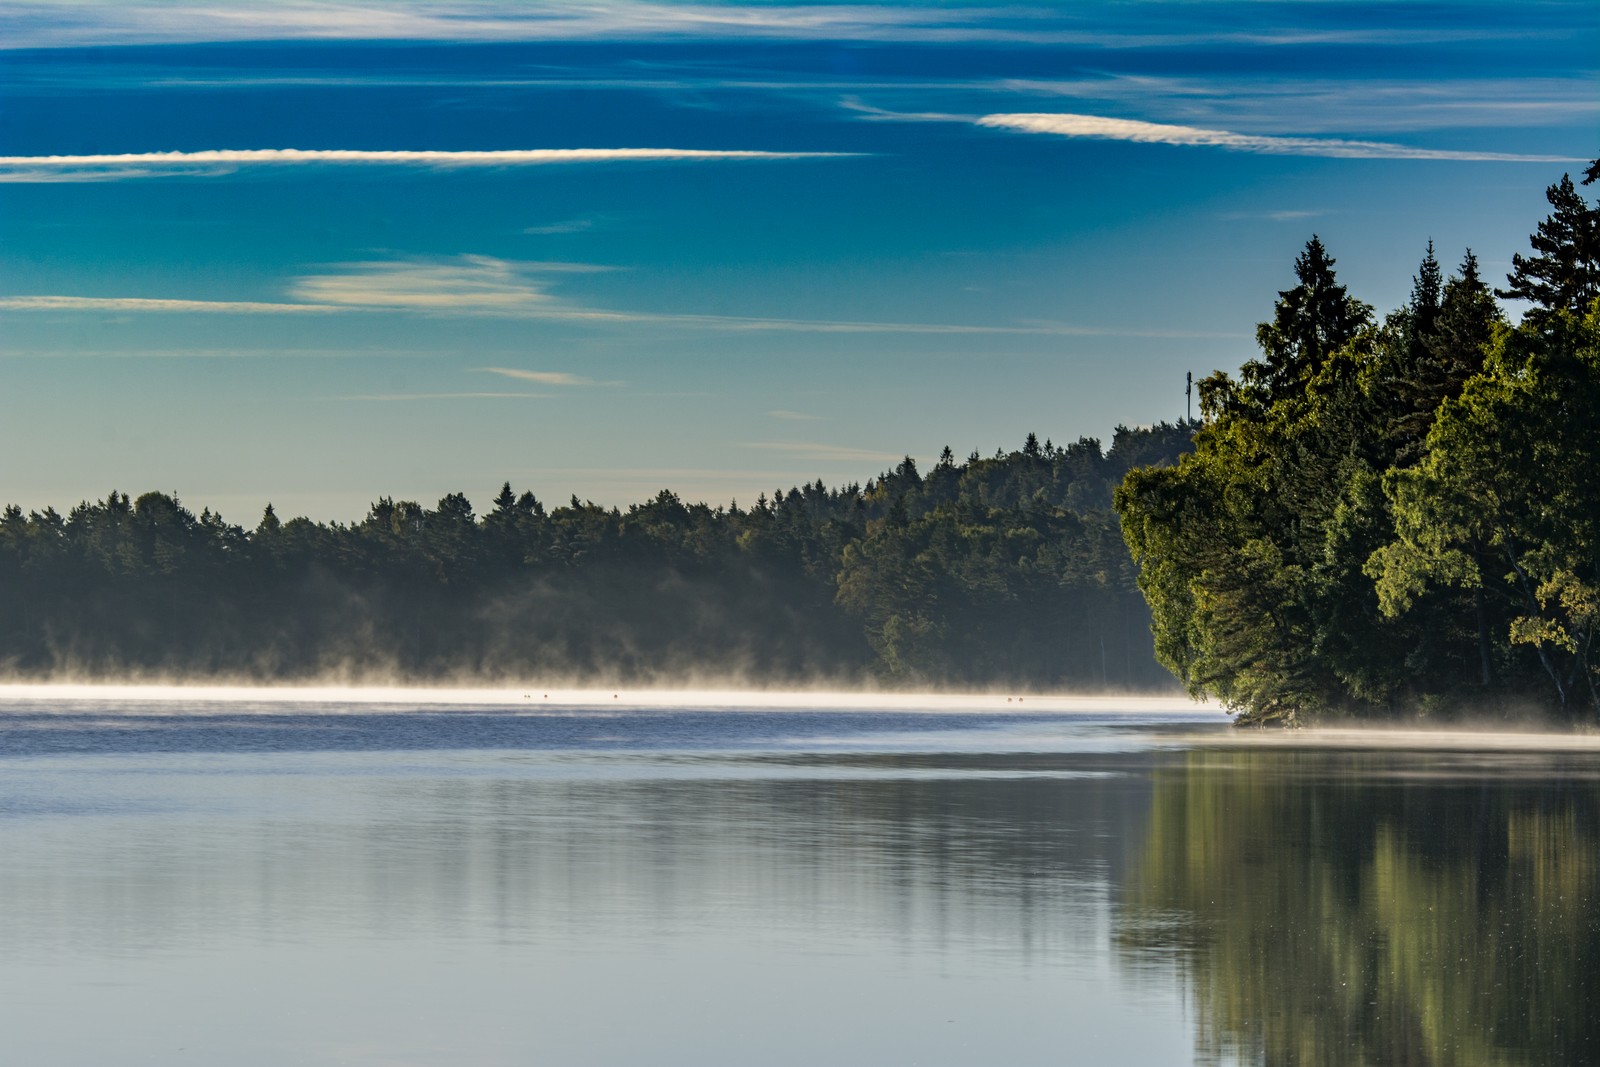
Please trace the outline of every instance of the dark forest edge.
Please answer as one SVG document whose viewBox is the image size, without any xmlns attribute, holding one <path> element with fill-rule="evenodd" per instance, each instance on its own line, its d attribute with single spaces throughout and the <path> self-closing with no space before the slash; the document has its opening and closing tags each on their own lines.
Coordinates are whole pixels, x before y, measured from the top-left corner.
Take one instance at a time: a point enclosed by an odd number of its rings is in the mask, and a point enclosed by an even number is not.
<svg viewBox="0 0 1600 1067">
<path fill-rule="evenodd" d="M 355 524 L 281 521 L 270 506 L 252 531 L 205 509 L 197 517 L 170 493 L 113 494 L 62 513 L 7 507 L 0 517 L 0 667 L 13 678 L 405 681 L 793 685 L 1109 690 L 1173 689 L 1172 678 L 1154 659 L 1149 616 L 1111 504 L 1113 488 L 1135 467 L 1172 463 L 1191 443 L 1193 424 L 1118 429 L 1108 450 L 1093 438 L 1060 447 L 1031 435 L 1020 450 L 957 462 L 949 448 L 925 475 L 910 458 L 866 484 L 830 489 L 820 481 L 762 497 L 749 507 L 686 504 L 670 491 L 622 510 L 577 500 L 552 509 L 507 484 L 481 517 L 462 493 L 448 494 L 432 508 L 383 497 Z"/>
<path fill-rule="evenodd" d="M 1379 321 L 1335 279 L 1333 259 L 1315 236 L 1295 264 L 1298 285 L 1281 293 L 1272 320 L 1258 327 L 1260 357 L 1244 364 L 1237 379 L 1219 371 L 1199 384 L 1202 420 L 1193 451 L 1173 466 L 1133 471 L 1117 491 L 1115 503 L 1153 613 L 1157 654 L 1194 695 L 1218 698 L 1246 723 L 1473 713 L 1536 714 L 1593 725 L 1600 715 L 1600 383 L 1600 213 L 1566 176 L 1545 191 L 1552 210 L 1531 238 L 1531 253 L 1515 255 L 1506 288 L 1490 292 L 1469 249 L 1454 275 L 1445 278 L 1429 243 L 1407 304 Z M 1495 296 L 1526 302 L 1520 325 L 1511 327 Z M 1598 162 L 1587 168 L 1584 185 L 1597 181 Z"/>
</svg>

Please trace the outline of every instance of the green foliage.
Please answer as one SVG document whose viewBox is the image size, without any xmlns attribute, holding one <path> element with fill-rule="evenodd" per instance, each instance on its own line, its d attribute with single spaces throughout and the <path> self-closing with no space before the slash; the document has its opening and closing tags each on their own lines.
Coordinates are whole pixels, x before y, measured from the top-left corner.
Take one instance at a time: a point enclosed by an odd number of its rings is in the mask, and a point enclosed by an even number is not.
<svg viewBox="0 0 1600 1067">
<path fill-rule="evenodd" d="M 1545 190 L 1553 211 L 1530 238 L 1534 255 L 1513 255 L 1513 268 L 1506 288 L 1498 292 L 1501 297 L 1525 300 L 1532 305 L 1524 320 L 1535 326 L 1542 326 L 1561 311 L 1581 315 L 1600 294 L 1600 214 L 1578 193 L 1569 175 L 1563 175 L 1561 181 Z M 1592 171 L 1585 184 L 1594 180 Z"/>
<path fill-rule="evenodd" d="M 1416 468 L 1391 472 L 1387 483 L 1394 503 L 1395 540 L 1374 555 L 1369 570 L 1377 576 L 1381 604 L 1391 615 L 1408 611 L 1420 595 L 1439 587 L 1469 588 L 1498 605 L 1510 645 L 1532 650 L 1556 705 L 1570 714 L 1583 707 L 1600 711 L 1600 666 L 1595 660 L 1596 589 L 1600 587 L 1600 374 L 1600 305 L 1597 301 L 1583 321 L 1562 310 L 1542 320 L 1543 330 L 1501 331 L 1482 373 L 1469 381 L 1459 397 L 1446 399 L 1428 437 L 1427 455 Z"/>
<path fill-rule="evenodd" d="M 1117 492 L 1117 509 L 1155 619 L 1157 654 L 1196 696 L 1215 696 L 1255 721 L 1294 720 L 1306 712 L 1343 710 L 1359 699 L 1388 699 L 1390 684 L 1359 651 L 1369 641 L 1386 639 L 1376 607 L 1359 596 L 1361 552 L 1376 539 L 1374 512 L 1383 510 L 1375 484 L 1370 428 L 1375 421 L 1374 385 L 1379 339 L 1360 303 L 1346 296 L 1331 275 L 1331 261 L 1315 239 L 1297 265 L 1304 285 L 1281 295 L 1301 309 L 1322 307 L 1323 325 L 1298 327 L 1306 339 L 1298 345 L 1283 345 L 1283 323 L 1305 317 L 1280 313 L 1260 330 L 1266 361 L 1246 365 L 1242 384 L 1220 374 L 1202 383 L 1202 410 L 1207 420 L 1192 452 L 1173 469 L 1133 471 Z"/>
<path fill-rule="evenodd" d="M 1519 258 L 1510 282 L 1517 295 L 1537 301 L 1516 330 L 1507 325 L 1468 251 L 1457 274 L 1444 281 L 1430 243 L 1407 304 L 1378 326 L 1333 277 L 1333 261 L 1315 237 L 1295 264 L 1299 286 L 1281 293 L 1273 318 L 1257 331 L 1263 358 L 1245 363 L 1238 382 L 1220 372 L 1201 382 L 1203 423 L 1194 451 L 1173 468 L 1132 471 L 1116 492 L 1116 506 L 1154 618 L 1157 655 L 1195 695 L 1217 697 L 1252 723 L 1334 714 L 1368 715 L 1531 702 L 1568 714 L 1600 715 L 1600 678 L 1592 651 L 1600 610 L 1600 335 L 1592 273 L 1597 212 L 1564 182 L 1549 193 L 1556 212 L 1532 239 L 1539 257 Z"/>
<path fill-rule="evenodd" d="M 925 477 L 910 458 L 867 485 L 828 489 L 821 481 L 763 497 L 749 510 L 686 503 L 669 490 L 623 511 L 576 500 L 548 512 L 534 496 L 505 484 L 481 518 L 464 495 L 452 492 L 432 507 L 383 497 L 354 525 L 282 521 L 269 505 L 254 532 L 232 526 L 207 510 L 196 518 L 172 495 L 111 496 L 60 514 L 5 508 L 0 524 L 0 665 L 22 674 L 141 672 L 283 678 L 338 673 L 359 677 L 545 677 L 640 682 L 738 676 L 756 682 L 812 681 L 1130 688 L 1170 684 L 1151 657 L 1148 618 L 1109 507 L 1111 488 L 1134 463 L 1171 463 L 1188 444 L 1188 428 L 1164 425 L 1147 430 L 1119 429 L 1109 454 L 1092 439 L 1061 448 L 1032 436 L 1020 451 L 956 464 L 949 448 Z"/>
<path fill-rule="evenodd" d="M 1345 287 L 1337 282 L 1333 268 L 1335 262 L 1315 235 L 1293 265 L 1299 285 L 1280 292 L 1273 319 L 1258 326 L 1257 340 L 1265 358 L 1246 363 L 1242 369 L 1243 380 L 1254 392 L 1252 399 L 1260 405 L 1292 394 L 1321 371 L 1329 358 L 1371 324 L 1372 307 L 1350 297 Z"/>
</svg>

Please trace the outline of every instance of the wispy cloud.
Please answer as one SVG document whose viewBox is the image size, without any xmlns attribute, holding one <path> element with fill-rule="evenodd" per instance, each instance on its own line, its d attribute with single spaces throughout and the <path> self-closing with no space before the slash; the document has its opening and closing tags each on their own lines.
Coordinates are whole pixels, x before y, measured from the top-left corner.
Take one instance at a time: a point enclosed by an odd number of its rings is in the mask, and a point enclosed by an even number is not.
<svg viewBox="0 0 1600 1067">
<path fill-rule="evenodd" d="M 162 171 L 153 168 L 137 167 L 77 169 L 62 167 L 20 165 L 13 167 L 0 166 L 0 184 L 75 184 L 144 178 L 172 176 L 180 172 L 174 170 Z M 187 173 L 191 176 L 205 176 L 227 172 L 225 168 L 195 168 Z"/>
<path fill-rule="evenodd" d="M 510 301 L 498 303 L 476 297 L 453 305 L 441 297 L 427 295 L 407 304 L 394 295 L 387 303 L 314 304 L 136 298 L 108 298 L 62 295 L 0 296 L 0 311 L 187 312 L 216 314 L 410 312 L 457 316 L 488 316 L 546 320 L 595 325 L 640 325 L 736 332 L 783 332 L 840 334 L 884 334 L 986 336 L 1125 337 L 1129 338 L 1235 340 L 1249 338 L 1248 333 L 1175 329 L 1134 329 L 1078 326 L 1067 324 L 1005 325 L 812 320 L 612 311 L 562 305 L 552 299 L 548 306 Z"/>
<path fill-rule="evenodd" d="M 882 5 L 842 6 L 698 4 L 634 2 L 544 4 L 519 10 L 483 0 L 318 3 L 313 0 L 296 0 L 268 5 L 128 2 L 115 4 L 35 3 L 15 3 L 4 22 L 14 47 L 204 41 L 321 39 L 402 40 L 550 40 L 639 36 L 704 37 L 878 37 L 887 32 L 915 33 L 977 24 L 973 13 L 958 11 L 921 12 Z"/>
<path fill-rule="evenodd" d="M 355 346 L 348 348 L 325 348 L 263 345 L 259 347 L 179 347 L 109 349 L 73 345 L 65 348 L 8 346 L 0 350 L 0 359 L 73 360 L 279 360 L 317 360 L 321 361 L 382 359 L 389 360 L 431 360 L 437 358 L 437 350 L 403 350 L 387 346 Z"/>
<path fill-rule="evenodd" d="M 911 111 L 893 110 L 868 104 L 856 96 L 846 95 L 838 101 L 838 106 L 861 120 L 903 123 L 945 123 L 974 121 L 978 116 L 942 111 Z"/>
<path fill-rule="evenodd" d="M 290 296 L 307 303 L 348 308 L 464 312 L 521 312 L 561 306 L 531 275 L 538 266 L 479 255 L 465 255 L 445 260 L 370 261 L 336 265 L 332 272 L 303 276 L 289 286 Z"/>
<path fill-rule="evenodd" d="M 516 7 L 492 0 L 287 0 L 271 4 L 234 4 L 132 0 L 110 3 L 10 0 L 0 21 L 0 40 L 9 48 L 252 40 L 392 40 L 469 41 L 568 40 L 632 38 L 729 39 L 745 38 L 1055 45 L 1070 44 L 1105 48 L 1172 47 L 1204 41 L 1274 46 L 1353 44 L 1489 39 L 1496 33 L 1537 34 L 1538 26 L 1465 25 L 1447 19 L 1424 25 L 1402 24 L 1357 12 L 1341 26 L 1296 21 L 1294 5 L 1271 5 L 1241 30 L 1225 19 L 1221 28 L 1170 13 L 1161 18 L 1130 18 L 1120 12 L 1036 5 L 774 4 L 631 2 L 555 2 Z"/>
<path fill-rule="evenodd" d="M 126 313 L 314 314 L 369 311 L 405 311 L 440 314 L 575 317 L 606 317 L 608 313 L 574 308 L 548 293 L 538 274 L 584 272 L 595 268 L 585 264 L 521 262 L 477 255 L 464 255 L 450 258 L 371 261 L 331 265 L 320 272 L 302 276 L 289 284 L 286 301 L 244 301 L 64 295 L 24 295 L 0 297 L 0 309 L 16 311 L 84 311 Z"/>
<path fill-rule="evenodd" d="M 693 330 L 843 334 L 887 334 L 981 336 L 1010 335 L 1078 337 L 1233 338 L 1240 336 L 1179 330 L 1106 328 L 1049 322 L 1009 324 L 843 321 L 621 311 L 584 306 L 554 294 L 544 273 L 570 273 L 584 265 L 511 261 L 488 256 L 466 255 L 447 258 L 368 261 L 333 265 L 291 281 L 286 302 L 240 301 L 61 295 L 25 295 L 0 297 L 0 310 L 30 312 L 48 311 L 245 314 L 306 314 L 396 312 L 437 316 L 520 318 L 602 326 L 644 325 Z"/>
<path fill-rule="evenodd" d="M 169 312 L 236 314 L 317 314 L 343 311 L 347 308 L 311 303 L 283 303 L 252 301 L 230 301 L 121 297 L 99 297 L 64 295 L 0 296 L 0 309 L 30 311 Z"/>
<path fill-rule="evenodd" d="M 1065 98 L 1080 102 L 1084 111 L 1138 112 L 1192 126 L 1291 130 L 1302 136 L 1346 133 L 1352 130 L 1393 132 L 1500 126 L 1509 121 L 1521 126 L 1569 123 L 1600 115 L 1600 99 L 1594 76 L 1480 77 L 1381 79 L 1358 75 L 1347 77 L 1288 76 L 1277 73 L 1266 75 L 1161 76 L 1144 74 L 1119 74 L 1063 79 L 1008 78 L 981 86 L 989 90 L 1042 101 Z"/>
<path fill-rule="evenodd" d="M 1569 124 L 1600 116 L 1600 94 L 1594 74 L 1558 72 L 1519 76 L 1373 77 L 1365 70 L 1333 75 L 1315 64 L 1302 74 L 1273 70 L 1255 73 L 1166 74 L 1101 72 L 1073 77 L 993 77 L 985 74 L 916 80 L 865 73 L 854 77 L 789 72 L 782 76 L 664 63 L 643 74 L 611 66 L 565 65 L 539 77 L 394 71 L 386 66 L 361 70 L 260 72 L 260 68 L 181 74 L 139 66 L 96 64 L 79 74 L 103 92 L 118 88 L 379 87 L 550 90 L 566 93 L 586 89 L 693 95 L 696 107 L 704 107 L 717 93 L 765 93 L 803 99 L 840 94 L 835 102 L 860 120 L 906 122 L 970 121 L 975 93 L 1008 98 L 1005 111 L 1042 110 L 1061 100 L 1074 100 L 1076 112 L 1137 114 L 1193 126 L 1291 131 L 1305 136 L 1495 127 L 1511 122 L 1521 127 Z M 10 91 L 59 88 L 61 72 L 25 66 L 11 72 Z M 528 228 L 530 233 L 571 232 L 565 222 Z M 1002 109 L 991 105 L 978 114 Z"/>
<path fill-rule="evenodd" d="M 1267 210 L 1265 211 L 1241 211 L 1222 213 L 1217 217 L 1231 221 L 1261 220 L 1275 222 L 1296 222 L 1324 216 L 1328 212 L 1316 210 Z"/>
<path fill-rule="evenodd" d="M 0 182 L 74 181 L 78 182 L 178 176 L 201 177 L 230 173 L 242 167 L 328 165 L 401 166 L 447 169 L 635 162 L 787 160 L 848 157 L 853 153 L 763 151 L 638 147 L 469 150 L 248 149 L 30 156 L 0 156 Z"/>
<path fill-rule="evenodd" d="M 524 227 L 520 232 L 527 235 L 545 236 L 556 235 L 568 235 L 582 233 L 592 229 L 595 223 L 593 219 L 585 218 L 579 218 L 544 225 Z"/>
<path fill-rule="evenodd" d="M 769 417 L 786 421 L 829 421 L 823 416 L 787 410 L 774 410 L 767 412 Z"/>
<path fill-rule="evenodd" d="M 514 379 L 554 386 L 589 386 L 601 384 L 593 379 L 566 372 L 540 371 L 498 367 L 483 367 L 474 369 L 479 372 L 494 374 Z"/>
<path fill-rule="evenodd" d="M 1196 147 L 1210 147 L 1253 153 L 1333 158 L 1566 163 L 1586 162 L 1578 157 L 1515 154 L 1469 150 L 1437 150 L 1384 142 L 1238 133 L 1233 131 L 1068 113 L 987 114 L 976 121 L 981 126 L 1018 132 L 1079 138 Z"/>
<path fill-rule="evenodd" d="M 894 462 L 901 459 L 902 455 L 859 448 L 812 442 L 749 442 L 744 447 L 790 454 L 802 459 L 818 462 Z"/>
<path fill-rule="evenodd" d="M 525 261 L 519 261 L 525 270 L 543 273 L 574 274 L 589 274 L 611 272 L 620 269 L 611 265 L 561 261 Z"/>
</svg>

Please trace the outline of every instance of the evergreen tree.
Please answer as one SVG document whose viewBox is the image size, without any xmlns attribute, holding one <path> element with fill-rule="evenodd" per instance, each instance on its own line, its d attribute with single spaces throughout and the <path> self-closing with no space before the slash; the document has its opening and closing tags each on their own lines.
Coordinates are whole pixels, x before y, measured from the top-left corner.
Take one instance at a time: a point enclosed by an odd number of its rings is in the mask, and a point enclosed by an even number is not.
<svg viewBox="0 0 1600 1067">
<path fill-rule="evenodd" d="M 503 521 L 511 519 L 515 512 L 517 499 L 508 480 L 506 481 L 493 501 L 495 507 L 494 516 Z"/>
<path fill-rule="evenodd" d="M 1442 301 L 1443 277 L 1436 257 L 1433 242 L 1430 238 L 1424 258 L 1414 279 L 1412 293 L 1408 303 L 1412 336 L 1423 344 L 1435 334 Z"/>
<path fill-rule="evenodd" d="M 1344 286 L 1338 283 L 1333 268 L 1336 261 L 1328 254 L 1319 237 L 1314 235 L 1293 264 L 1299 285 L 1280 293 L 1272 321 L 1259 324 L 1256 337 L 1265 359 L 1249 361 L 1242 369 L 1243 383 L 1262 394 L 1259 400 L 1268 404 L 1291 394 L 1319 371 L 1328 357 L 1371 324 L 1372 307 L 1350 296 Z"/>
<path fill-rule="evenodd" d="M 1483 369 L 1486 354 L 1496 328 L 1504 320 L 1489 288 L 1481 279 L 1475 255 L 1468 249 L 1458 270 L 1445 286 L 1437 325 L 1429 345 L 1429 354 L 1438 376 L 1439 388 L 1434 407 L 1447 396 L 1459 395 L 1466 381 Z"/>
<path fill-rule="evenodd" d="M 1600 673 L 1595 641 L 1600 632 L 1600 439 L 1593 420 L 1600 407 L 1600 312 L 1581 320 L 1560 311 L 1541 330 L 1531 327 L 1499 337 L 1483 373 L 1471 378 L 1461 396 L 1445 400 L 1427 442 L 1427 454 L 1416 468 L 1391 472 L 1385 484 L 1394 506 L 1396 535 L 1374 555 L 1370 564 L 1385 612 L 1397 615 L 1409 612 L 1419 597 L 1443 587 L 1469 591 L 1480 614 L 1494 614 L 1497 634 L 1478 626 L 1479 639 L 1499 641 L 1518 689 L 1531 693 L 1543 688 L 1562 711 L 1600 715 Z M 1516 664 L 1518 651 L 1532 650 L 1536 663 Z"/>
<path fill-rule="evenodd" d="M 1259 335 L 1264 359 L 1245 365 L 1242 383 L 1220 372 L 1202 382 L 1203 429 L 1177 467 L 1132 470 L 1117 491 L 1116 506 L 1154 618 L 1157 653 L 1193 693 L 1221 698 L 1247 723 L 1333 713 L 1373 715 L 1535 699 L 1568 714 L 1600 715 L 1600 483 L 1593 472 L 1600 468 L 1600 304 L 1583 296 L 1584 243 L 1590 239 L 1568 180 L 1550 192 L 1557 211 L 1534 238 L 1540 259 L 1518 259 L 1523 294 L 1543 300 L 1514 332 L 1506 327 L 1469 251 L 1456 276 L 1441 284 L 1431 245 L 1415 278 L 1410 300 L 1377 331 L 1360 329 L 1361 306 L 1339 290 L 1315 239 L 1296 265 L 1303 286 L 1285 292 Z M 1343 331 L 1307 327 L 1318 305 Z"/>
<path fill-rule="evenodd" d="M 1530 237 L 1533 255 L 1514 254 L 1506 288 L 1497 291 L 1500 297 L 1526 300 L 1531 306 L 1523 318 L 1534 327 L 1544 327 L 1556 313 L 1564 310 L 1582 316 L 1591 301 L 1600 296 L 1600 212 L 1578 193 L 1569 175 L 1563 175 L 1561 181 L 1548 187 L 1545 194 L 1553 210 Z"/>
<path fill-rule="evenodd" d="M 1394 461 L 1403 465 L 1416 461 L 1439 406 L 1446 397 L 1458 395 L 1467 379 L 1481 370 L 1494 325 L 1502 320 L 1498 308 L 1479 274 L 1476 257 L 1467 249 L 1458 272 L 1440 287 L 1431 241 L 1406 308 L 1388 317 L 1381 372 L 1387 394 L 1377 399 L 1388 412 L 1388 442 Z"/>
</svg>

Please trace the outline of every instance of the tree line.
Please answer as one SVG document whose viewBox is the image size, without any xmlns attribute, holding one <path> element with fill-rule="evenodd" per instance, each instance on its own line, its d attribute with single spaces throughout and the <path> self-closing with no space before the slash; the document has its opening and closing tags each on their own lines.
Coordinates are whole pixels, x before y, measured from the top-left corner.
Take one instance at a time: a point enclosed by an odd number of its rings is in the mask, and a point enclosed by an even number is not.
<svg viewBox="0 0 1600 1067">
<path fill-rule="evenodd" d="M 286 680 L 315 678 L 686 684 L 705 681 L 1119 689 L 1172 685 L 1153 655 L 1148 616 L 1111 504 L 1112 491 L 1130 468 L 1173 462 L 1189 445 L 1193 424 L 1118 429 L 1108 450 L 1089 437 L 1063 447 L 1030 435 L 1021 449 L 958 462 L 949 448 L 925 474 L 911 458 L 866 483 L 830 488 L 820 481 L 764 496 L 748 507 L 686 503 L 669 490 L 621 510 L 576 499 L 554 509 L 507 483 L 481 516 L 463 493 L 449 493 L 433 507 L 382 497 L 354 524 L 281 519 L 269 504 L 254 530 L 231 524 L 207 508 L 196 515 L 170 493 L 113 493 L 67 511 L 0 511 L 0 668 L 13 677 L 166 677 Z"/>
<path fill-rule="evenodd" d="M 1193 451 L 1173 466 L 1134 470 L 1118 489 L 1115 504 L 1153 614 L 1157 655 L 1194 694 L 1219 698 L 1249 724 L 1312 717 L 1542 708 L 1561 717 L 1600 716 L 1600 349 L 1600 213 L 1566 175 L 1545 193 L 1552 209 L 1513 264 L 1504 289 L 1490 290 L 1470 249 L 1447 278 L 1429 243 L 1405 305 L 1381 319 L 1337 281 L 1328 250 L 1314 236 L 1294 265 L 1297 284 L 1279 294 L 1272 318 L 1258 327 L 1259 355 L 1234 375 L 1218 372 L 1199 383 L 1202 420 Z M 1524 302 L 1520 324 L 1511 325 L 1496 297 Z M 1597 180 L 1597 161 L 1582 184 Z"/>
</svg>

